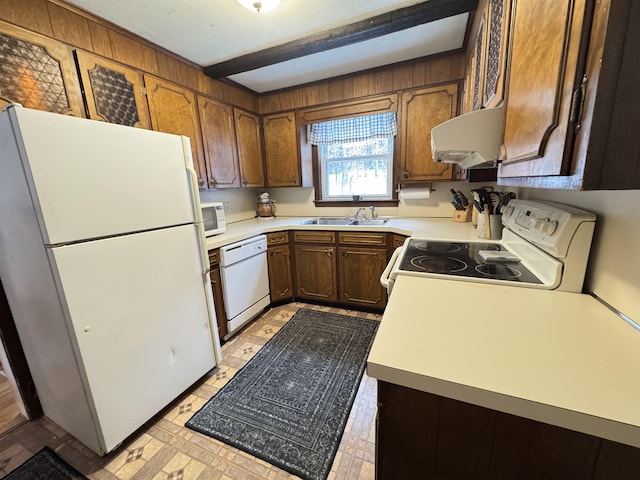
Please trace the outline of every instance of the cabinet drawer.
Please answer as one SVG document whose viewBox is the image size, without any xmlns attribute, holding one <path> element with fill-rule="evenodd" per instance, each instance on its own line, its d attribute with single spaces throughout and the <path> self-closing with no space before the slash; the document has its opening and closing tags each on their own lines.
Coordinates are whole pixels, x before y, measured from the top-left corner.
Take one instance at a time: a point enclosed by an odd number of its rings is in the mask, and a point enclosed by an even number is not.
<svg viewBox="0 0 640 480">
<path fill-rule="evenodd" d="M 339 232 L 339 244 L 353 245 L 386 246 L 387 244 L 387 233 L 363 233 Z"/>
<path fill-rule="evenodd" d="M 209 263 L 211 268 L 218 265 L 219 263 L 219 250 L 217 249 L 215 250 L 210 250 L 208 251 Z"/>
<path fill-rule="evenodd" d="M 334 244 L 336 239 L 335 232 L 329 231 L 294 231 L 294 241 L 298 243 L 313 243 L 330 244 Z"/>
<path fill-rule="evenodd" d="M 393 234 L 392 237 L 392 245 L 393 249 L 395 249 L 403 245 L 407 237 L 403 235 Z"/>
<path fill-rule="evenodd" d="M 266 234 L 268 246 L 289 243 L 289 236 L 288 232 L 277 232 L 275 233 L 270 233 Z"/>
</svg>

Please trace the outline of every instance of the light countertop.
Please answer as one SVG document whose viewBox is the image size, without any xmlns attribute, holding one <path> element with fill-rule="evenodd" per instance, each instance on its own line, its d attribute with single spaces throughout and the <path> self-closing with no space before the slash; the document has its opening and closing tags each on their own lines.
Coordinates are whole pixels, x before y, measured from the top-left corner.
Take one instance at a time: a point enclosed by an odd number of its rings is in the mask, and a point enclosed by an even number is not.
<svg viewBox="0 0 640 480">
<path fill-rule="evenodd" d="M 368 359 L 368 374 L 380 380 L 447 397 L 640 447 L 640 333 L 590 295 L 407 276 L 398 276 Z"/>
<path fill-rule="evenodd" d="M 213 249 L 265 233 L 287 230 L 323 230 L 346 231 L 379 231 L 423 237 L 458 240 L 477 239 L 476 230 L 471 223 L 464 223 L 454 222 L 449 218 L 415 218 L 393 217 L 385 224 L 380 226 L 370 226 L 301 225 L 303 221 L 313 217 L 276 217 L 267 219 L 257 218 L 228 224 L 225 233 L 207 238 L 207 249 Z"/>
</svg>

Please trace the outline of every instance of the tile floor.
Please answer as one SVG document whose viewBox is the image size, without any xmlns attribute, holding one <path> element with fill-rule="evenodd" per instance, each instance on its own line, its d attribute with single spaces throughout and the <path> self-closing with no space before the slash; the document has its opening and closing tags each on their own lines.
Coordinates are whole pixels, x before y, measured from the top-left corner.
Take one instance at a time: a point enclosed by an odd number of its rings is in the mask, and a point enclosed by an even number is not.
<svg viewBox="0 0 640 480">
<path fill-rule="evenodd" d="M 153 480 L 281 480 L 299 478 L 248 454 L 184 427 L 184 423 L 214 394 L 302 307 L 380 320 L 380 315 L 298 303 L 293 303 L 268 310 L 247 328 L 223 345 L 223 362 L 190 392 L 182 396 L 136 433 L 121 447 L 109 455 L 101 458 L 86 448 L 54 423 L 45 418 L 29 422 L 0 437 L 0 476 L 5 475 L 47 444 L 65 460 L 91 479 L 100 480 L 148 479 Z M 328 480 L 370 480 L 374 478 L 376 381 L 364 375 L 334 462 Z"/>
</svg>

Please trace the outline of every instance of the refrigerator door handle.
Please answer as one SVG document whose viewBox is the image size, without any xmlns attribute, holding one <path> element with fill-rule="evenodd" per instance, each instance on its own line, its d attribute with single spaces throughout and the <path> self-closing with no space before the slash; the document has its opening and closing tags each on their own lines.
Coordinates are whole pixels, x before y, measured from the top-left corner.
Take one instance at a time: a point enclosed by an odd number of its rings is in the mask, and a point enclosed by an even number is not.
<svg viewBox="0 0 640 480">
<path fill-rule="evenodd" d="M 182 136 L 182 140 L 185 164 L 185 167 L 191 178 L 192 200 L 197 220 L 196 224 L 199 249 L 203 272 L 202 276 L 203 286 L 208 311 L 210 331 L 212 340 L 214 347 L 214 355 L 218 366 L 222 360 L 221 349 L 217 326 L 217 319 L 215 315 L 214 303 L 210 281 L 210 266 L 206 244 L 206 237 L 201 209 L 199 200 L 198 179 L 197 174 L 193 166 L 191 155 L 190 141 L 188 137 Z"/>
</svg>

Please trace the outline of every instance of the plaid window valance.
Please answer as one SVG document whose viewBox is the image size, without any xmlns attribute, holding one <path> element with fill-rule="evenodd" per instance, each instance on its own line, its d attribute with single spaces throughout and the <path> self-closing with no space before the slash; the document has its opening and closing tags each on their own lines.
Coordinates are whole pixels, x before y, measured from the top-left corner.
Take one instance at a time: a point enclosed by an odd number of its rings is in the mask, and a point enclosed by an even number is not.
<svg viewBox="0 0 640 480">
<path fill-rule="evenodd" d="M 391 112 L 365 116 L 354 117 L 314 124 L 311 125 L 310 138 L 311 144 L 318 145 L 326 145 L 338 143 L 345 143 L 354 142 L 378 138 L 388 138 L 397 134 L 396 112 Z"/>
</svg>

